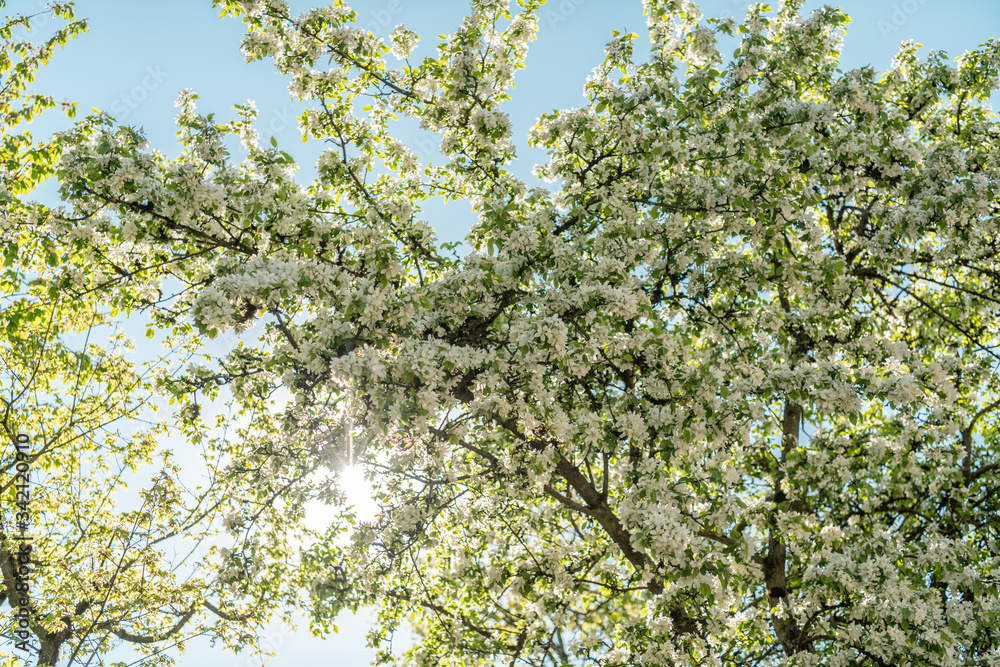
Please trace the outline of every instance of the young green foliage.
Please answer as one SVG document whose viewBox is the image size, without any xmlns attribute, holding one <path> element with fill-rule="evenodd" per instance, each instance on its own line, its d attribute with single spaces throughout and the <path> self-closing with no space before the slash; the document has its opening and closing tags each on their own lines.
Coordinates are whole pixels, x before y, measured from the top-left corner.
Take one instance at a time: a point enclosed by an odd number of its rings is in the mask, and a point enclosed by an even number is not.
<svg viewBox="0 0 1000 667">
<path fill-rule="evenodd" d="M 197 396 L 188 398 L 175 423 L 157 416 L 170 375 L 194 352 L 184 324 L 169 331 L 170 350 L 136 352 L 130 332 L 141 318 L 140 307 L 153 296 L 147 283 L 117 302 L 101 290 L 68 290 L 72 277 L 95 263 L 118 261 L 118 255 L 80 227 L 67 234 L 66 214 L 24 199 L 43 179 L 52 175 L 61 153 L 57 143 L 36 143 L 22 126 L 55 105 L 51 98 L 27 93 L 35 74 L 57 48 L 85 28 L 69 4 L 56 4 L 50 12 L 65 24 L 40 46 L 13 38 L 29 29 L 32 17 L 8 16 L 0 27 L 0 137 L 0 431 L 4 441 L 0 477 L 0 596 L 5 653 L 0 654 L 1 664 L 80 665 L 105 657 L 116 648 L 131 646 L 145 665 L 168 664 L 190 638 L 205 635 L 234 650 L 253 648 L 258 631 L 289 596 L 289 579 L 296 563 L 302 508 L 294 503 L 278 504 L 247 482 L 235 489 L 227 480 L 248 478 L 240 448 L 225 442 L 235 436 L 249 447 L 262 447 L 256 429 L 269 423 L 235 408 L 236 425 L 219 418 L 214 430 L 198 419 Z M 171 453 L 179 441 L 201 451 Z M 73 104 L 63 106 L 72 117 Z"/>
</svg>

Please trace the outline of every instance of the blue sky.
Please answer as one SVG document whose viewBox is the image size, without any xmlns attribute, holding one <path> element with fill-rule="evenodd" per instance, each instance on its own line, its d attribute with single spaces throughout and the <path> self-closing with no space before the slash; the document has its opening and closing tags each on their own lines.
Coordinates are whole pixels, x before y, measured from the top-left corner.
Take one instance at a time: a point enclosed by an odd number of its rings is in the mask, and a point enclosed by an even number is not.
<svg viewBox="0 0 1000 667">
<path fill-rule="evenodd" d="M 57 55 L 36 81 L 36 90 L 78 102 L 82 114 L 92 107 L 107 111 L 124 123 L 144 127 L 151 144 L 168 155 L 175 154 L 174 100 L 181 89 L 190 88 L 200 94 L 199 109 L 226 119 L 232 105 L 254 98 L 260 111 L 261 137 L 274 136 L 282 149 L 301 157 L 307 169 L 316 155 L 301 143 L 295 117 L 299 112 L 286 91 L 286 82 L 274 73 L 268 62 L 247 64 L 239 48 L 244 26 L 237 20 L 221 19 L 209 0 L 76 0 L 77 14 L 90 18 L 90 30 Z M 526 69 L 520 73 L 509 109 L 523 162 L 518 173 L 526 174 L 539 155 L 525 150 L 525 133 L 542 112 L 581 104 L 583 82 L 602 57 L 603 47 L 613 29 L 643 33 L 644 22 L 640 0 L 552 0 L 541 12 L 539 39 L 532 44 Z M 956 56 L 1000 33 L 1000 1 L 979 0 L 844 0 L 840 5 L 853 18 L 845 42 L 842 69 L 870 64 L 880 71 L 888 65 L 901 40 L 911 39 Z M 295 633 L 276 625 L 269 629 L 267 642 L 279 655 L 265 664 L 277 667 L 317 663 L 348 667 L 367 665 L 372 653 L 365 650 L 366 616 L 342 618 L 339 634 L 324 640 L 312 638 L 304 627 Z M 362 25 L 384 36 L 401 22 L 424 37 L 417 58 L 432 50 L 436 34 L 453 32 L 463 16 L 468 3 L 460 0 L 366 0 L 353 3 Z M 473 219 L 469 211 L 459 204 L 432 206 L 425 211 L 442 240 L 461 240 Z M 253 667 L 262 663 L 247 656 L 233 656 L 200 641 L 193 643 L 180 663 L 188 667 Z M 706 16 L 741 16 L 748 5 L 744 0 L 705 0 L 699 3 Z M 69 123 L 52 113 L 32 130 L 38 138 Z M 31 14 L 44 6 L 44 0 L 12 0 L 6 10 Z M 39 197 L 52 204 L 53 186 L 39 190 Z M 293 10 L 309 9 L 310 1 L 292 0 Z M 810 0 L 807 9 L 824 4 Z M 428 138 L 413 137 L 426 146 Z"/>
</svg>

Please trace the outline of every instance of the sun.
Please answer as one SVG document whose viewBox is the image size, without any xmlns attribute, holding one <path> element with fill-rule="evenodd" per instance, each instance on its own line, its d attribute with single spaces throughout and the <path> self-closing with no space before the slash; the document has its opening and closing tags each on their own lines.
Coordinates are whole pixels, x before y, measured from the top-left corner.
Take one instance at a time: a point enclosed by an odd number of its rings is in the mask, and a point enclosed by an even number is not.
<svg viewBox="0 0 1000 667">
<path fill-rule="evenodd" d="M 372 490 L 371 483 L 366 479 L 364 469 L 361 465 L 351 464 L 342 469 L 338 477 L 338 484 L 347 497 L 348 503 L 354 507 L 359 519 L 363 521 L 372 518 L 377 514 L 378 508 L 372 497 Z"/>
<path fill-rule="evenodd" d="M 365 476 L 364 468 L 360 465 L 354 464 L 346 466 L 339 471 L 333 485 L 345 494 L 347 501 L 347 506 L 353 507 L 356 518 L 360 522 L 369 521 L 379 514 L 380 509 L 373 499 L 371 483 Z M 306 503 L 305 524 L 310 529 L 320 531 L 325 530 L 336 517 L 341 509 L 318 500 L 312 500 Z"/>
</svg>

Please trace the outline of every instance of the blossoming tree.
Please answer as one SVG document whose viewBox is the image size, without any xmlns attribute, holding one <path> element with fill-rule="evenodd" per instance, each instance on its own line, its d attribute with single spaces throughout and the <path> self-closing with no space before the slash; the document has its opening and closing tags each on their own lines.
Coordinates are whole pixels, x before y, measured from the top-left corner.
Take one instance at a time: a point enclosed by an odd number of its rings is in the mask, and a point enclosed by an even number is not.
<svg viewBox="0 0 1000 667">
<path fill-rule="evenodd" d="M 300 509 L 290 502 L 278 509 L 246 483 L 239 490 L 225 484 L 230 457 L 240 451 L 221 438 L 211 438 L 190 408 L 174 425 L 157 416 L 150 400 L 155 373 L 169 373 L 191 349 L 183 326 L 171 333 L 175 349 L 141 363 L 117 313 L 102 293 L 61 290 L 64 276 L 94 261 L 84 237 L 58 233 L 45 206 L 23 200 L 43 179 L 52 175 L 60 154 L 57 144 L 36 142 L 24 126 L 56 104 L 51 97 L 30 93 L 31 80 L 57 49 L 86 28 L 68 3 L 54 5 L 46 11 L 61 24 L 48 39 L 37 44 L 23 38 L 28 27 L 39 28 L 37 16 L 6 15 L 0 27 L 0 165 L 0 438 L 0 598 L 3 665 L 81 665 L 105 658 L 117 647 L 131 646 L 145 664 L 171 664 L 173 655 L 192 637 L 207 634 L 226 647 L 247 649 L 288 589 L 290 541 Z M 236 424 L 228 430 L 252 447 L 254 429 Z M 169 449 L 170 438 L 201 450 L 193 456 Z M 245 545 L 259 542 L 270 558 L 253 558 Z M 224 519 L 233 534 L 244 531 L 239 540 L 218 537 Z M 63 109 L 72 117 L 75 106 L 66 102 Z M 190 468 L 204 461 L 204 475 Z"/>
<path fill-rule="evenodd" d="M 244 18 L 247 59 L 270 58 L 308 109 L 300 119 L 305 139 L 326 144 L 313 183 L 298 183 L 292 156 L 259 142 L 250 105 L 225 124 L 197 113 L 192 92 L 179 99 L 182 156 L 170 161 L 106 116 L 91 116 L 65 137 L 60 177 L 67 205 L 49 223 L 95 248 L 91 270 L 64 272 L 64 290 L 98 289 L 117 304 L 145 302 L 163 327 L 189 320 L 207 337 L 263 323 L 265 336 L 160 386 L 191 407 L 196 393 L 226 387 L 250 410 L 283 386 L 292 398 L 265 445 L 240 454 L 261 494 L 282 489 L 304 469 L 356 462 L 368 469 L 382 514 L 337 540 L 340 523 L 302 556 L 316 631 L 328 630 L 338 610 L 376 605 L 378 661 L 423 665 L 987 665 L 1000 659 L 998 579 L 998 330 L 1000 128 L 986 101 L 997 87 L 1000 45 L 992 41 L 956 60 L 905 43 L 887 71 L 836 69 L 846 16 L 828 7 L 803 17 L 799 0 L 751 8 L 744 22 L 705 20 L 688 0 L 646 0 L 651 56 L 643 63 L 633 57 L 634 34 L 616 34 L 586 87 L 588 105 L 541 115 L 528 140 L 550 156 L 535 172 L 553 188 L 533 187 L 511 171 L 517 153 L 504 106 L 535 31 L 538 1 L 475 0 L 465 24 L 420 63 L 408 59 L 417 38 L 401 25 L 387 43 L 354 26 L 355 13 L 341 2 L 294 17 L 281 0 L 217 0 L 224 13 Z M 432 197 L 466 201 L 478 215 L 465 257 L 438 243 L 420 208 Z M 398 116 L 411 117 L 440 138 L 441 160 L 425 164 L 392 132 Z M 391 634 L 409 620 L 417 636 L 412 649 L 392 651 Z M 719 34 L 738 45 L 728 60 L 715 47 Z M 237 136 L 246 158 L 231 156 Z"/>
</svg>

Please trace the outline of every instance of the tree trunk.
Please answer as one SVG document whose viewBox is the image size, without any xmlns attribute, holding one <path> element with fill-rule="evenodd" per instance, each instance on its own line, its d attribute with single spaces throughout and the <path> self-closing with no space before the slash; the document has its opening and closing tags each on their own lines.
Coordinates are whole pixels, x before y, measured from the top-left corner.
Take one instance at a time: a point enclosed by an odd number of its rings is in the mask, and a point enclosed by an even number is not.
<svg viewBox="0 0 1000 667">
<path fill-rule="evenodd" d="M 768 542 L 767 553 L 763 563 L 768 603 L 773 629 L 787 656 L 803 650 L 811 651 L 811 647 L 802 635 L 795 618 L 791 615 L 786 574 L 786 561 L 787 549 L 779 532 L 777 522 L 777 516 L 779 509 L 786 501 L 784 473 L 788 453 L 798 446 L 802 415 L 802 407 L 786 400 L 782 422 L 782 444 L 780 466 L 775 474 L 773 487 L 774 503 L 768 522 Z"/>
</svg>

